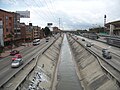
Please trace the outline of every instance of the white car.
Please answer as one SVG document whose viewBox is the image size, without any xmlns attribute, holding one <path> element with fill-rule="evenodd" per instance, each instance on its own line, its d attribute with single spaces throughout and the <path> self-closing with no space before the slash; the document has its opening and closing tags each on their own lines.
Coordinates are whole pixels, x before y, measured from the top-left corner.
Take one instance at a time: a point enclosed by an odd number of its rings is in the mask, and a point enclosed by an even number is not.
<svg viewBox="0 0 120 90">
<path fill-rule="evenodd" d="M 21 58 L 19 58 L 17 59 L 13 61 L 12 60 L 11 66 L 12 68 L 16 68 L 22 65 L 23 63 L 23 59 Z"/>
<path fill-rule="evenodd" d="M 41 44 L 40 43 L 40 39 L 37 39 L 33 40 L 33 46 Z"/>
</svg>

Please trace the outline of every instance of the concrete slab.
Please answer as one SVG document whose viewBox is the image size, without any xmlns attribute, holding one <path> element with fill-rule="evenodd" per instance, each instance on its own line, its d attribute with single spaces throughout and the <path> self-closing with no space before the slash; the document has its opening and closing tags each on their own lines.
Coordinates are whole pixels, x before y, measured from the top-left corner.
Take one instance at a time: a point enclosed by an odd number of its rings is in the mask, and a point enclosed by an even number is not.
<svg viewBox="0 0 120 90">
<path fill-rule="evenodd" d="M 107 81 L 107 82 L 102 85 L 100 85 L 102 86 L 96 89 L 97 90 L 120 90 L 118 86 L 116 86 L 116 84 L 110 80 Z"/>
<path fill-rule="evenodd" d="M 43 90 L 43 89 L 46 90 L 50 90 L 52 88 L 53 80 L 54 78 L 56 65 L 58 61 L 58 57 L 60 52 L 60 45 L 62 41 L 62 37 L 60 38 L 56 41 L 54 45 L 52 45 L 47 51 L 46 49 L 46 53 L 45 51 L 42 56 L 38 57 L 38 59 L 36 67 L 29 77 L 29 79 L 32 83 L 34 78 L 36 79 L 35 80 L 34 84 L 36 82 L 37 82 L 36 85 L 40 90 L 42 89 Z M 41 79 L 39 82 L 39 78 L 36 76 L 37 74 L 38 72 L 38 76 L 42 78 Z M 36 78 L 34 77 L 36 77 L 38 78 Z M 37 81 L 38 79 L 38 83 Z"/>
<path fill-rule="evenodd" d="M 98 62 L 96 58 L 85 49 L 81 46 L 79 44 L 77 45 L 77 43 L 73 42 L 75 41 L 71 39 L 68 41 L 71 41 L 69 42 L 73 44 L 70 44 L 72 48 L 71 48 L 73 52 L 75 57 L 74 58 L 77 64 L 80 76 L 81 83 L 83 84 L 85 90 L 119 90 L 118 86 L 113 80 L 109 79 L 107 75 L 102 71 L 101 67 Z M 78 46 L 79 45 L 79 48 Z"/>
</svg>

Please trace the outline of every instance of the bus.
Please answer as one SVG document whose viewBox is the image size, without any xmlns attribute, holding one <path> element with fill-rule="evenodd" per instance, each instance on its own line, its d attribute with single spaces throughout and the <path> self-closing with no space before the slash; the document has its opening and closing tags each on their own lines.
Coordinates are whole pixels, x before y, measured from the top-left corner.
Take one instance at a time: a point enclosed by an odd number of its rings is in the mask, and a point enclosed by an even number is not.
<svg viewBox="0 0 120 90">
<path fill-rule="evenodd" d="M 41 44 L 40 43 L 40 39 L 37 39 L 33 40 L 33 46 Z"/>
</svg>

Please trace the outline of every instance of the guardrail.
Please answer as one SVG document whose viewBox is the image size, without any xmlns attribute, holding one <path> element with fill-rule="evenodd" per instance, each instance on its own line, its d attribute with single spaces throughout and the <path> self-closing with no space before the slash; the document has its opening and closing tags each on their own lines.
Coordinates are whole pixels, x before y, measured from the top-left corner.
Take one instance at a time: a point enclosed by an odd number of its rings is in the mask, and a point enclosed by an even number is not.
<svg viewBox="0 0 120 90">
<path fill-rule="evenodd" d="M 94 47 L 99 49 L 102 50 L 102 48 L 96 45 L 94 45 Z M 119 57 L 120 57 L 120 55 L 119 55 L 115 53 L 110 51 L 110 53 L 111 53 Z"/>
<path fill-rule="evenodd" d="M 8 81 L 14 77 L 15 77 L 16 73 L 17 74 L 22 70 L 30 63 L 34 60 L 35 60 L 35 58 L 39 55 L 41 51 L 40 50 L 37 54 L 32 57 L 32 59 L 30 59 L 27 63 L 22 65 L 22 67 L 18 67 L 20 68 L 10 76 L 5 80 L 3 80 L 5 81 L 0 84 L 0 89 L 4 88 L 4 86 Z M 59 36 L 51 43 L 50 44 L 50 45 L 46 45 L 46 49 L 42 51 L 42 55 L 48 48 L 50 48 L 51 44 L 52 45 L 58 40 Z M 32 72 L 33 69 L 34 71 L 34 69 L 35 65 L 32 70 L 28 73 Z M 24 81 L 27 76 L 26 74 L 26 76 L 23 81 Z M 21 81 L 18 86 L 22 83 Z M 17 90 L 17 87 L 16 88 Z"/>
<path fill-rule="evenodd" d="M 18 67 L 20 68 L 10 76 L 5 80 L 3 80 L 5 81 L 1 83 L 0 86 L 2 89 L 3 87 L 11 78 L 15 77 L 15 75 L 27 65 L 33 60 L 35 60 L 33 59 L 37 56 L 33 56 L 31 60 L 30 58 L 29 62 L 28 60 L 27 63 L 22 65 L 22 67 Z M 38 52 L 36 55 L 38 55 L 40 53 Z"/>
<path fill-rule="evenodd" d="M 116 36 L 104 35 L 98 35 L 101 37 L 105 37 L 106 39 L 106 41 L 99 40 L 95 38 L 89 38 L 90 37 L 79 35 L 82 37 L 88 38 L 92 40 L 95 40 L 103 43 L 108 44 L 112 46 L 119 47 L 120 49 L 120 36 Z"/>
<path fill-rule="evenodd" d="M 110 76 L 116 80 L 116 85 L 117 83 L 120 88 L 120 70 L 117 68 L 116 68 L 113 66 L 107 61 L 102 57 L 101 57 L 93 51 L 91 49 L 87 48 L 82 44 L 79 42 L 74 38 L 70 35 L 70 37 L 74 40 L 80 45 L 83 47 L 97 58 L 98 62 L 104 71 L 106 71 Z M 117 75 L 114 74 L 104 66 L 101 62 L 101 60 L 106 63 L 114 70 L 115 70 Z"/>
</svg>

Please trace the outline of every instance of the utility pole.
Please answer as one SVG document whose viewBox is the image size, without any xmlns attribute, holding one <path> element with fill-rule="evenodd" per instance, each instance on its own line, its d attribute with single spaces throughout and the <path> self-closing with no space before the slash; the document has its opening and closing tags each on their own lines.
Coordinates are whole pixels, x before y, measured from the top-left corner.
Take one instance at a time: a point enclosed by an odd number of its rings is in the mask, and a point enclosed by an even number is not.
<svg viewBox="0 0 120 90">
<path fill-rule="evenodd" d="M 105 29 L 106 19 L 106 15 L 104 15 L 104 32 L 105 34 Z"/>
</svg>

